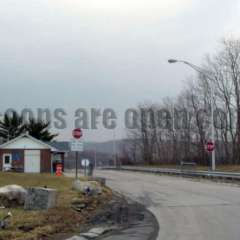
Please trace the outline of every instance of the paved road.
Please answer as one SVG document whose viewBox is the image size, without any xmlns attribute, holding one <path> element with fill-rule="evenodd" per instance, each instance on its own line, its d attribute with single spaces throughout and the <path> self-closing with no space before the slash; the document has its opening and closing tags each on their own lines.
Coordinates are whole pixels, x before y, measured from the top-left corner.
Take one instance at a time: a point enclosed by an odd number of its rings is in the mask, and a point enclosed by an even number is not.
<svg viewBox="0 0 240 240">
<path fill-rule="evenodd" d="M 106 177 L 108 185 L 112 188 L 120 192 L 133 199 L 145 204 L 156 216 L 160 225 L 160 231 L 158 239 L 163 240 L 240 240 L 240 188 L 224 184 L 220 184 L 212 182 L 201 182 L 188 179 L 183 179 L 179 177 L 160 176 L 137 173 L 108 171 L 99 171 L 97 175 Z"/>
</svg>

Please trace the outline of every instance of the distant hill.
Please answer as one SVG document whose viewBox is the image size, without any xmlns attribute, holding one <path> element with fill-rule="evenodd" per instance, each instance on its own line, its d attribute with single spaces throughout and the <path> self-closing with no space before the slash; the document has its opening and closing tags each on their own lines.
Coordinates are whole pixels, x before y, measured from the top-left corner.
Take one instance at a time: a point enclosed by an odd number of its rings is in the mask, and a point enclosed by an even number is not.
<svg viewBox="0 0 240 240">
<path fill-rule="evenodd" d="M 101 166 L 106 165 L 106 166 L 110 165 L 114 165 L 114 160 L 115 152 L 114 154 L 115 148 L 116 146 L 116 156 L 120 156 L 121 154 L 122 144 L 123 140 L 116 140 L 115 143 L 115 147 L 114 146 L 114 141 L 98 142 L 84 142 L 84 152 L 81 153 L 80 156 L 81 159 L 86 158 L 94 162 L 95 160 L 97 161 L 97 165 Z M 73 169 L 75 166 L 75 153 L 73 152 L 69 152 L 65 160 L 65 167 L 69 169 Z M 63 145 L 67 142 L 59 142 Z M 93 153 L 97 152 L 96 153 L 96 154 Z"/>
<path fill-rule="evenodd" d="M 84 142 L 84 151 L 92 151 L 100 153 L 102 153 L 110 155 L 114 155 L 114 152 L 115 150 L 118 155 L 121 151 L 121 147 L 123 142 L 123 140 L 115 140 L 115 145 L 114 147 L 114 142 L 112 139 L 111 141 L 101 142 Z M 58 149 L 68 151 L 70 150 L 70 142 L 66 141 L 54 141 L 50 143 L 49 144 Z"/>
<path fill-rule="evenodd" d="M 116 152 L 118 155 L 121 151 L 122 140 L 115 140 L 115 147 L 114 144 L 114 140 L 110 140 L 112 141 L 100 142 L 84 142 L 84 150 L 90 151 L 94 151 L 102 153 L 110 154 L 113 155 L 115 150 L 113 149 L 116 148 Z"/>
</svg>

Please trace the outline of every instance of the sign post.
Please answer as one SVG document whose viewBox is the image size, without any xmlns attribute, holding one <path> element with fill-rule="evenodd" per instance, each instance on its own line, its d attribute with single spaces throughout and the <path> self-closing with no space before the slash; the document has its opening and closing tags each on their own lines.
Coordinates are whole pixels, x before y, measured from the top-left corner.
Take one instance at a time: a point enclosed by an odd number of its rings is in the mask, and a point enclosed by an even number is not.
<svg viewBox="0 0 240 240">
<path fill-rule="evenodd" d="M 76 152 L 75 166 L 76 170 L 75 168 L 75 178 L 78 179 L 78 152 Z"/>
<path fill-rule="evenodd" d="M 79 155 L 78 153 L 82 151 L 83 151 L 83 145 L 81 141 L 80 140 L 80 139 L 83 135 L 82 130 L 79 128 L 72 130 L 72 135 L 74 138 L 71 143 L 71 151 L 75 151 L 76 152 L 75 167 L 75 178 L 78 179 L 78 161 Z"/>
<path fill-rule="evenodd" d="M 87 168 L 89 167 L 90 163 L 91 162 L 87 159 L 82 159 L 81 164 L 83 168 L 84 166 L 84 175 L 86 178 L 87 174 Z"/>
</svg>

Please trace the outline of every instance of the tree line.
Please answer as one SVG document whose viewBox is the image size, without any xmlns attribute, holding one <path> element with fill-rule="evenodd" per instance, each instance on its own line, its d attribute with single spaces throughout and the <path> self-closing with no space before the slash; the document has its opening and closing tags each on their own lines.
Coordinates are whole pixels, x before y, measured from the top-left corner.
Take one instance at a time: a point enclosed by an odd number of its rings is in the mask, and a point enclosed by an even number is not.
<svg viewBox="0 0 240 240">
<path fill-rule="evenodd" d="M 207 55 L 201 67 L 201 72 L 188 79 L 184 88 L 176 98 L 165 98 L 159 103 L 152 103 L 146 102 L 138 105 L 138 110 L 142 116 L 137 129 L 132 130 L 128 130 L 128 139 L 122 145 L 122 159 L 123 163 L 172 164 L 177 164 L 183 161 L 193 161 L 202 165 L 210 165 L 211 156 L 206 150 L 206 142 L 211 139 L 210 119 L 209 118 L 211 111 L 211 85 L 212 87 L 214 115 L 216 160 L 218 164 L 240 164 L 240 39 L 226 39 L 221 42 L 221 48 L 213 57 Z M 165 114 L 165 116 L 161 116 L 161 121 L 165 118 L 164 127 L 159 127 L 159 114 Z M 159 110 L 163 108 L 165 111 Z"/>
<path fill-rule="evenodd" d="M 1 142 L 3 143 L 13 139 L 25 133 L 27 133 L 31 136 L 36 138 L 40 140 L 48 142 L 53 140 L 57 135 L 58 134 L 51 134 L 49 130 L 50 122 L 47 122 L 39 120 L 32 118 L 28 119 L 28 121 L 24 121 L 23 117 L 19 115 L 16 111 L 12 111 L 11 113 L 5 113 L 2 120 L 0 120 L 0 134 Z"/>
</svg>

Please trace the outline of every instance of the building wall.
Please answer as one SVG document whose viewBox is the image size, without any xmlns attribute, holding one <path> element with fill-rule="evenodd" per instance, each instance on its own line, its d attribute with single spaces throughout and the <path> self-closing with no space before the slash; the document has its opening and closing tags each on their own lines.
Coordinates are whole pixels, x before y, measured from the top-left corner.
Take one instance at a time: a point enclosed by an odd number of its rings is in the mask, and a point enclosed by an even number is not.
<svg viewBox="0 0 240 240">
<path fill-rule="evenodd" d="M 49 149 L 43 149 L 45 150 L 41 150 L 41 172 L 51 172 L 51 150 Z"/>
<path fill-rule="evenodd" d="M 35 150 L 33 149 L 0 149 L 0 171 L 2 171 L 3 155 L 7 153 L 13 154 L 12 155 L 12 165 L 13 167 L 18 169 L 19 170 L 24 171 L 24 150 Z M 49 149 L 34 149 L 36 150 L 40 150 L 40 172 L 51 172 L 51 150 Z"/>
<path fill-rule="evenodd" d="M 6 154 L 12 154 L 12 166 L 16 168 L 23 169 L 24 171 L 24 150 L 16 149 L 0 149 L 0 170 L 2 170 L 3 160 L 2 162 L 3 158 L 3 155 Z"/>
</svg>

